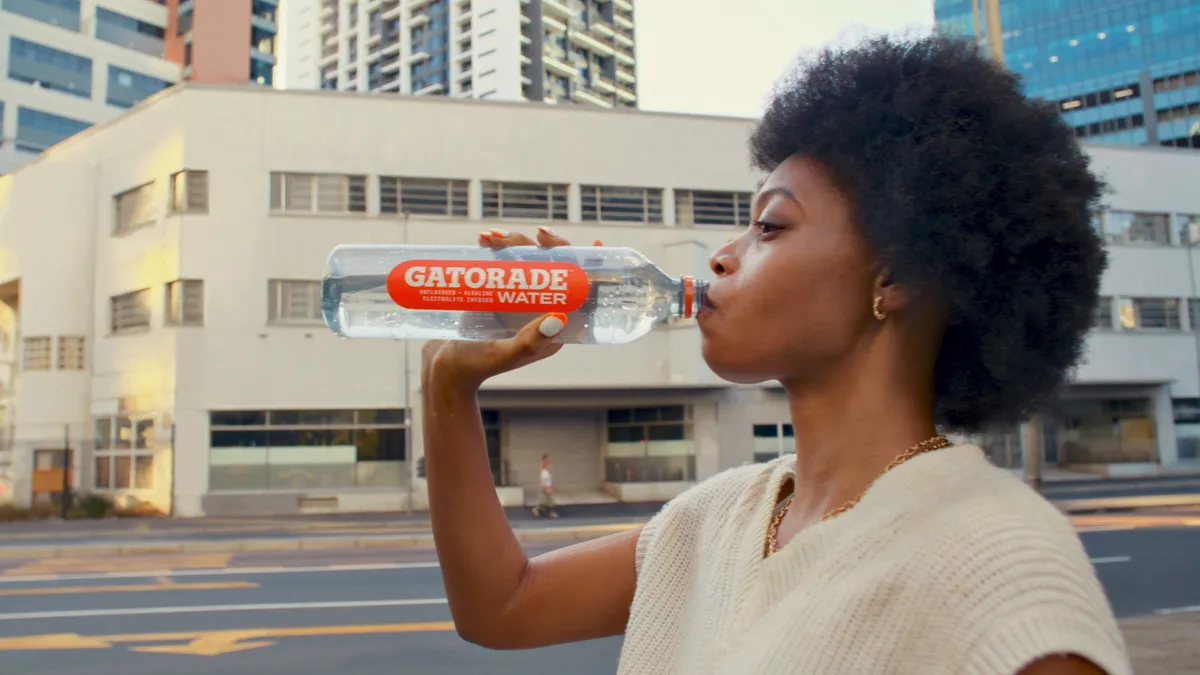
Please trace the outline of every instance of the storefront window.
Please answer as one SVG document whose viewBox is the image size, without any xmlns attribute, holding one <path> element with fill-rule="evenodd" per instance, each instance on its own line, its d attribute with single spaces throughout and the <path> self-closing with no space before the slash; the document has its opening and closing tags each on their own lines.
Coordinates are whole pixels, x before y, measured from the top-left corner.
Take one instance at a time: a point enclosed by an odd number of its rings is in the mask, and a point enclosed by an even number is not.
<svg viewBox="0 0 1200 675">
<path fill-rule="evenodd" d="M 127 415 L 98 417 L 93 420 L 94 445 L 93 462 L 93 488 L 97 490 L 150 489 L 154 487 L 154 435 L 156 413 L 138 413 Z"/>
<path fill-rule="evenodd" d="M 210 413 L 210 489 L 215 491 L 266 490 L 289 490 L 362 487 L 399 488 L 407 484 L 406 469 L 407 415 L 403 409 L 358 410 L 217 411 Z"/>
<path fill-rule="evenodd" d="M 1175 432 L 1177 440 L 1178 456 L 1180 460 L 1200 461 L 1200 398 L 1186 398 L 1173 400 Z"/>
<path fill-rule="evenodd" d="M 612 483 L 667 482 L 687 482 L 695 480 L 694 444 L 692 438 L 691 408 L 687 406 L 667 406 L 609 410 L 607 417 L 606 481 Z"/>
<path fill-rule="evenodd" d="M 1046 435 L 1056 441 L 1057 463 L 1064 466 L 1096 464 L 1158 462 L 1153 405 L 1149 398 L 1130 398 L 1126 399 L 1078 399 L 1061 401 L 1052 419 L 1046 420 L 1054 429 Z M 1047 462 L 1052 461 L 1051 449 L 1047 447 Z"/>
</svg>

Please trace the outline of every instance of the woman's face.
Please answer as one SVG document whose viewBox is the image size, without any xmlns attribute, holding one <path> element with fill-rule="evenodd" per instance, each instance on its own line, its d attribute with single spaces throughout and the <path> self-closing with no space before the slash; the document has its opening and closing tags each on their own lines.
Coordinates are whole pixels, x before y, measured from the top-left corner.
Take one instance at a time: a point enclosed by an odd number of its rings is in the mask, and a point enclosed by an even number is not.
<svg viewBox="0 0 1200 675">
<path fill-rule="evenodd" d="M 872 330 L 876 269 L 874 256 L 854 222 L 852 206 L 820 163 L 798 155 L 781 164 L 766 180 L 752 208 L 753 223 L 743 234 L 714 253 L 711 263 L 716 276 L 708 292 L 712 306 L 698 314 L 706 363 L 721 377 L 733 382 L 750 383 L 772 380 L 792 381 L 819 377 L 823 369 L 831 368 Z"/>
</svg>

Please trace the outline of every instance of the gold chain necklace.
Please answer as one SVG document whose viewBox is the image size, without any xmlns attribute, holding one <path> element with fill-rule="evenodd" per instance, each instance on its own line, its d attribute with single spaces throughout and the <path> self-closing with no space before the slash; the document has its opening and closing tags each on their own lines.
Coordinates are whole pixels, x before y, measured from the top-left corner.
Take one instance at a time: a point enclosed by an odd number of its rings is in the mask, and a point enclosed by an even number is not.
<svg viewBox="0 0 1200 675">
<path fill-rule="evenodd" d="M 948 447 L 952 445 L 946 437 L 939 435 L 918 443 L 897 456 L 882 472 L 881 476 L 919 454 Z M 770 523 L 767 534 L 767 546 L 768 554 L 778 553 L 778 528 L 793 502 L 795 490 L 788 498 Z M 874 484 L 874 480 L 871 485 L 856 497 L 821 517 L 822 522 L 841 514 L 854 507 Z"/>
</svg>

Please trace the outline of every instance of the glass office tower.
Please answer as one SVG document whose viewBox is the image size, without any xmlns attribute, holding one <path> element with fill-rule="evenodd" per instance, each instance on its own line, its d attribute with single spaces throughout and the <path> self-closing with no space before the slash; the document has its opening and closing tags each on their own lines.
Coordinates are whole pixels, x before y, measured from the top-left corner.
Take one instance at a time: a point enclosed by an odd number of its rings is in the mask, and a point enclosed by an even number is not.
<svg viewBox="0 0 1200 675">
<path fill-rule="evenodd" d="M 974 36 L 983 50 L 1022 76 L 1028 95 L 1055 101 L 1079 137 L 1102 143 L 1200 148 L 1200 0 L 934 0 L 936 23 L 949 33 Z"/>
</svg>

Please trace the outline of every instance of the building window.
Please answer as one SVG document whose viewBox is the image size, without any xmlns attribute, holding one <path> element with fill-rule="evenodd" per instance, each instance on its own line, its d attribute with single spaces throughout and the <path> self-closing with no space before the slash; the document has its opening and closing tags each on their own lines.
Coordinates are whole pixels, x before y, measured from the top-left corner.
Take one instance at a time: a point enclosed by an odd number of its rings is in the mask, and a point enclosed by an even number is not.
<svg viewBox="0 0 1200 675">
<path fill-rule="evenodd" d="M 502 219 L 567 220 L 568 216 L 567 199 L 567 184 L 516 183 L 485 181 L 482 186 L 483 198 L 483 217 Z"/>
<path fill-rule="evenodd" d="M 753 450 L 755 462 L 768 462 L 787 454 L 795 454 L 794 428 L 790 423 L 776 423 L 774 424 L 753 424 Z"/>
<path fill-rule="evenodd" d="M 140 228 L 153 225 L 155 221 L 154 196 L 154 183 L 152 182 L 116 195 L 113 197 L 115 218 L 113 233 L 117 235 L 127 234 Z"/>
<path fill-rule="evenodd" d="M 1126 245 L 1146 244 L 1164 246 L 1170 245 L 1170 217 L 1166 214 L 1117 211 L 1110 211 L 1106 214 L 1105 239 L 1108 244 Z"/>
<path fill-rule="evenodd" d="M 1132 462 L 1158 462 L 1155 420 L 1152 402 L 1148 399 L 1066 399 L 1056 403 L 1048 421 L 1047 439 L 1054 438 L 1057 442 L 1046 446 L 1046 461 L 1062 466 Z"/>
<path fill-rule="evenodd" d="M 150 326 L 151 315 L 149 303 L 150 289 L 143 289 L 136 291 L 110 297 L 110 330 L 113 335 L 142 332 L 148 330 Z"/>
<path fill-rule="evenodd" d="M 18 120 L 16 146 L 19 151 L 38 153 L 90 127 L 90 123 L 30 108 L 20 107 L 17 114 Z"/>
<path fill-rule="evenodd" d="M 502 428 L 500 410 L 483 409 L 480 414 L 485 436 L 485 445 L 493 478 L 494 486 L 508 486 L 508 468 L 503 459 L 502 448 Z"/>
<path fill-rule="evenodd" d="M 1200 460 L 1200 398 L 1173 399 L 1174 424 L 1178 450 L 1178 458 L 1182 460 Z"/>
<path fill-rule="evenodd" d="M 682 225 L 729 225 L 743 227 L 750 224 L 750 210 L 753 194 L 749 192 L 731 192 L 676 190 L 676 206 L 677 224 Z"/>
<path fill-rule="evenodd" d="M 10 37 L 8 71 L 9 79 L 65 94 L 87 99 L 92 95 L 92 60 L 81 56 L 15 37 Z"/>
<path fill-rule="evenodd" d="M 1184 214 L 1176 214 L 1176 220 L 1179 226 L 1181 243 L 1185 246 L 1191 247 L 1200 245 L 1200 215 Z"/>
<path fill-rule="evenodd" d="M 468 213 L 468 181 L 444 179 L 385 177 L 380 177 L 380 212 L 384 214 L 393 214 L 406 213 L 417 215 L 454 216 L 466 217 Z"/>
<path fill-rule="evenodd" d="M 327 213 L 338 214 L 366 212 L 366 175 L 278 173 L 274 171 L 271 175 L 270 196 L 270 207 L 272 211 L 288 213 Z"/>
<path fill-rule="evenodd" d="M 405 410 L 389 408 L 356 410 L 290 410 L 214 411 L 210 413 L 209 489 L 214 491 L 326 489 L 359 487 L 400 488 L 407 485 L 407 416 Z"/>
<path fill-rule="evenodd" d="M 321 301 L 321 281 L 271 279 L 268 283 L 269 308 L 268 319 L 271 324 L 293 324 L 310 325 L 322 322 Z"/>
<path fill-rule="evenodd" d="M 141 413 L 137 414 L 100 417 L 94 419 L 94 486 L 96 490 L 152 489 L 154 485 L 154 461 L 153 457 L 156 413 Z"/>
<path fill-rule="evenodd" d="M 22 366 L 24 371 L 46 371 L 51 369 L 52 362 L 51 357 L 51 337 L 47 336 L 38 336 L 23 338 L 23 359 Z"/>
<path fill-rule="evenodd" d="M 192 171 L 184 170 L 171 175 L 172 211 L 178 213 L 208 213 L 208 171 Z"/>
<path fill-rule="evenodd" d="M 1200 332 L 1200 298 L 1192 298 L 1187 301 L 1188 309 L 1189 326 L 1192 331 Z"/>
<path fill-rule="evenodd" d="M 200 280 L 176 280 L 166 284 L 166 294 L 165 321 L 167 325 L 178 326 L 202 326 L 204 319 L 204 282 Z"/>
<path fill-rule="evenodd" d="M 81 371 L 85 369 L 85 338 L 81 336 L 60 336 L 57 341 L 58 345 L 57 354 L 57 369 L 67 371 Z"/>
<path fill-rule="evenodd" d="M 667 406 L 617 409 L 607 411 L 606 480 L 613 483 L 659 482 L 682 482 L 693 481 L 695 477 L 694 445 L 692 438 L 691 408 L 687 406 Z"/>
<path fill-rule="evenodd" d="M 7 11 L 62 28 L 76 32 L 80 30 L 81 16 L 80 0 L 6 0 L 0 3 L 0 11 Z"/>
<path fill-rule="evenodd" d="M 1095 311 L 1094 320 L 1094 327 L 1099 330 L 1113 330 L 1114 326 L 1113 319 L 1113 297 L 1100 297 Z"/>
<path fill-rule="evenodd" d="M 581 186 L 582 210 L 581 215 L 583 221 L 596 221 L 658 223 L 662 223 L 662 190 L 652 188 L 595 186 Z"/>
<path fill-rule="evenodd" d="M 163 54 L 165 29 L 159 26 L 97 6 L 95 35 L 97 39 L 159 57 Z"/>
<path fill-rule="evenodd" d="M 111 105 L 123 108 L 129 108 L 141 101 L 171 86 L 168 81 L 110 65 L 108 69 L 108 81 L 106 97 L 106 102 Z"/>
<path fill-rule="evenodd" d="M 1128 298 L 1121 301 L 1120 320 L 1123 328 L 1131 330 L 1181 330 L 1181 313 L 1180 300 L 1172 298 Z"/>
</svg>

